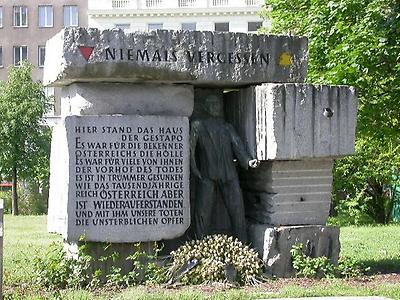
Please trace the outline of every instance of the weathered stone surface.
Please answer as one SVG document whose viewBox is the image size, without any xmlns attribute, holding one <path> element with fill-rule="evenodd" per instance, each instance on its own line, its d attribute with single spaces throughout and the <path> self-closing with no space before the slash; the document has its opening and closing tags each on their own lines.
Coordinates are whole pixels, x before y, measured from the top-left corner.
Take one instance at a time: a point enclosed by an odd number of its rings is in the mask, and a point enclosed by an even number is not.
<svg viewBox="0 0 400 300">
<path fill-rule="evenodd" d="M 112 115 L 116 114 L 131 115 L 157 115 L 180 116 L 189 116 L 192 114 L 194 102 L 193 87 L 188 85 L 142 84 L 118 83 L 77 83 L 62 88 L 62 110 L 61 112 L 63 116 L 72 115 L 97 115 L 108 114 Z"/>
<path fill-rule="evenodd" d="M 140 241 L 152 241 L 177 237 L 183 234 L 190 224 L 189 189 L 189 144 L 188 119 L 184 117 L 150 116 L 70 116 L 65 119 L 64 132 L 66 132 L 66 140 L 59 143 L 68 145 L 68 154 L 58 156 L 67 160 L 67 168 L 62 167 L 64 179 L 58 181 L 59 193 L 63 193 L 59 203 L 60 207 L 56 207 L 57 202 L 53 201 L 49 213 L 49 221 L 53 222 L 49 229 L 60 233 L 69 241 L 78 241 L 83 234 L 87 241 L 124 243 Z M 63 135 L 59 133 L 58 137 L 62 140 Z"/>
<path fill-rule="evenodd" d="M 78 28 L 66 28 L 47 42 L 44 76 L 44 83 L 58 86 L 78 82 L 104 81 L 115 82 L 151 81 L 168 82 L 185 82 L 199 85 L 234 86 L 254 84 L 265 82 L 303 82 L 306 76 L 307 62 L 307 39 L 303 37 L 262 35 L 227 32 L 173 31 L 160 30 L 151 32 L 138 32 L 126 34 L 121 30 L 105 30 Z"/>
<path fill-rule="evenodd" d="M 241 180 L 246 208 L 246 216 L 253 221 L 264 224 L 270 224 L 275 226 L 286 225 L 325 225 L 329 215 L 331 199 L 332 181 L 332 170 L 333 160 L 324 160 L 290 161 L 274 161 L 262 162 L 258 168 L 241 173 Z"/>
<path fill-rule="evenodd" d="M 50 168 L 50 182 L 48 208 L 47 226 L 48 232 L 59 233 L 66 236 L 67 232 L 67 221 L 68 185 L 68 167 L 69 163 L 68 150 L 66 131 L 64 120 L 61 120 L 57 125 L 53 127 L 51 145 Z"/>
<path fill-rule="evenodd" d="M 258 160 L 296 160 L 310 158 L 337 157 L 354 154 L 357 105 L 356 91 L 353 87 L 303 84 L 279 84 L 269 83 L 253 87 L 248 91 L 243 92 L 228 99 L 230 107 L 227 114 L 229 120 L 233 123 L 244 140 L 248 141 L 249 150 L 257 155 Z"/>
<path fill-rule="evenodd" d="M 271 227 L 267 225 L 259 224 L 250 224 L 248 229 L 249 233 L 249 239 L 252 245 L 258 252 L 264 263 L 268 275 L 280 277 L 290 277 L 296 275 L 292 263 L 290 251 L 293 245 L 301 243 L 305 246 L 307 256 L 315 257 L 325 256 L 330 259 L 332 263 L 337 264 L 340 250 L 339 233 L 339 228 L 330 226 L 299 226 Z"/>
</svg>

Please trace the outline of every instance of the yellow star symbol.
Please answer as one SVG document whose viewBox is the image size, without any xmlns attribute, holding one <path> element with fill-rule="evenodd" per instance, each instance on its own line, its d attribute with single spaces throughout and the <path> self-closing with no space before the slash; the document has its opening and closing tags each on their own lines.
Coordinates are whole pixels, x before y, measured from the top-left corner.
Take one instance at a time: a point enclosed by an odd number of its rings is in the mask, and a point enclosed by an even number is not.
<svg viewBox="0 0 400 300">
<path fill-rule="evenodd" d="M 284 66 L 282 67 L 290 66 L 292 63 L 292 55 L 290 53 L 284 52 L 280 55 L 279 60 L 279 65 Z"/>
</svg>

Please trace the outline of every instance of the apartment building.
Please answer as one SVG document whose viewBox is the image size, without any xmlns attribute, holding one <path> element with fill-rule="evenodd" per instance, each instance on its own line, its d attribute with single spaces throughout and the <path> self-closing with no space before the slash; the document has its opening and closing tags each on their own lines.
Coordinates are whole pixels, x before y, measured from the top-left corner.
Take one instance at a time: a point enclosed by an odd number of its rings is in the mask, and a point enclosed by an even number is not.
<svg viewBox="0 0 400 300">
<path fill-rule="evenodd" d="M 257 15 L 265 0 L 88 0 L 88 19 L 89 27 L 95 27 L 103 29 L 116 28 L 120 28 L 132 31 L 142 31 L 158 29 L 177 30 L 223 31 L 240 32 L 256 32 L 259 27 L 263 25 L 263 20 Z"/>
<path fill-rule="evenodd" d="M 7 66 L 12 65 L 17 65 L 23 60 L 28 60 L 34 65 L 33 76 L 34 80 L 42 80 L 45 54 L 45 45 L 47 40 L 65 27 L 74 26 L 81 26 L 85 27 L 88 25 L 87 14 L 87 0 L 13 0 L 0 0 L 0 80 L 7 80 L 8 73 Z M 57 109 L 57 104 L 55 114 L 58 114 Z"/>
</svg>

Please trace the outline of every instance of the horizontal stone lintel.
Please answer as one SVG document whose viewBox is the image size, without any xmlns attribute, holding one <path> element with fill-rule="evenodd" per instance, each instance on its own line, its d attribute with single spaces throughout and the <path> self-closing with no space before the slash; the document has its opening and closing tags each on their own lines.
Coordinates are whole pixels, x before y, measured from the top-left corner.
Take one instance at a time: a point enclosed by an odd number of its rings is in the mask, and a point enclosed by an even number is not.
<svg viewBox="0 0 400 300">
<path fill-rule="evenodd" d="M 199 86 L 238 86 L 251 85 L 267 82 L 304 82 L 307 70 L 307 41 L 306 37 L 262 35 L 226 32 L 174 31 L 160 30 L 149 32 L 140 32 L 126 33 L 121 30 L 104 30 L 80 28 L 66 28 L 47 42 L 44 75 L 44 84 L 55 86 L 62 86 L 77 82 L 145 82 L 149 81 L 165 83 L 188 83 Z"/>
</svg>

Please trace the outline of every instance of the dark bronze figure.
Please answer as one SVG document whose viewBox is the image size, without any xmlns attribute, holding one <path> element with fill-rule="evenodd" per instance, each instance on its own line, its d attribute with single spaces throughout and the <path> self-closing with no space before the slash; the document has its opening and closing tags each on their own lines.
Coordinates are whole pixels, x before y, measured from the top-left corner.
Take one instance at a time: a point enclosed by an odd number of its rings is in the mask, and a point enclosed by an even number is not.
<svg viewBox="0 0 400 300">
<path fill-rule="evenodd" d="M 194 220 L 195 231 L 198 239 L 210 233 L 210 228 L 211 218 L 213 211 L 213 200 L 217 189 L 221 192 L 224 203 L 229 215 L 234 235 L 242 241 L 246 243 L 247 237 L 244 207 L 242 195 L 234 160 L 235 157 L 241 166 L 245 169 L 257 167 L 259 163 L 257 159 L 252 159 L 248 154 L 240 138 L 235 131 L 232 125 L 226 123 L 222 117 L 223 108 L 222 99 L 212 94 L 205 99 L 205 108 L 210 117 L 204 119 L 193 121 L 191 125 L 191 169 L 194 175 L 199 178 L 199 185 L 196 186 L 196 204 Z"/>
</svg>

